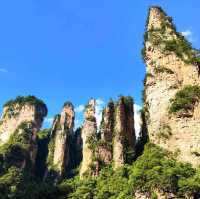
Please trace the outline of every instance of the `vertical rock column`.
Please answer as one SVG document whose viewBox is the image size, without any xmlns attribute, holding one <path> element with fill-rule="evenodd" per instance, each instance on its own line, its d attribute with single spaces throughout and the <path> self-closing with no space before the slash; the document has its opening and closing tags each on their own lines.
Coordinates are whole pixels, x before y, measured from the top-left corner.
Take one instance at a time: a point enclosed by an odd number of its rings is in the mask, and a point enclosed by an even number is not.
<svg viewBox="0 0 200 199">
<path fill-rule="evenodd" d="M 0 145 L 4 144 L 5 143 L 9 140 L 10 136 L 13 135 L 16 130 L 21 123 L 25 122 L 29 122 L 33 123 L 34 127 L 34 130 L 33 139 L 36 139 L 36 133 L 38 132 L 42 125 L 43 119 L 47 114 L 47 108 L 45 104 L 40 100 L 33 96 L 21 97 L 21 96 L 14 99 L 16 100 L 11 100 L 4 105 L 3 112 L 0 122 Z"/>
<path fill-rule="evenodd" d="M 56 116 L 53 125 L 51 134 L 51 138 L 49 146 L 48 165 L 49 171 L 55 171 L 61 178 L 66 172 L 66 167 L 68 166 L 69 162 L 69 154 L 70 138 L 73 134 L 74 122 L 74 109 L 73 105 L 69 102 L 68 102 L 64 104 L 61 114 Z"/>
<path fill-rule="evenodd" d="M 84 118 L 85 116 L 84 123 L 82 128 L 82 132 L 83 150 L 83 159 L 81 164 L 80 175 L 82 177 L 87 174 L 90 174 L 92 165 L 95 155 L 95 149 L 94 142 L 96 139 L 97 127 L 95 115 L 95 109 L 96 101 L 93 99 L 91 99 L 85 109 Z"/>
<path fill-rule="evenodd" d="M 113 149 L 113 159 L 114 167 L 115 169 L 122 166 L 126 163 L 130 161 L 134 154 L 135 145 L 136 139 L 134 127 L 134 120 L 133 105 L 133 101 L 131 97 L 120 97 L 120 98 L 115 108 L 115 123 L 114 128 Z"/>
<path fill-rule="evenodd" d="M 200 106 L 197 102 L 189 113 L 188 111 L 183 109 L 176 113 L 170 113 L 170 109 L 173 101 L 176 97 L 177 93 L 184 90 L 184 88 L 190 86 L 190 90 L 195 87 L 197 88 L 200 86 L 198 65 L 195 62 L 196 55 L 195 51 L 186 39 L 181 35 L 183 34 L 177 32 L 175 27 L 172 22 L 172 20 L 160 7 L 151 7 L 149 13 L 146 29 L 143 53 L 146 64 L 146 70 L 147 72 L 144 84 L 145 88 L 144 91 L 144 106 L 145 118 L 150 141 L 170 151 L 175 153 L 178 159 L 184 161 L 189 162 L 195 166 L 200 165 L 200 156 L 199 158 L 200 151 L 199 147 L 200 139 L 199 132 L 200 114 L 199 115 Z M 188 98 L 194 97 L 188 91 L 183 95 L 179 97 L 178 105 L 180 108 L 187 99 L 183 96 L 189 95 Z M 192 103 L 187 106 L 193 106 Z"/>
<path fill-rule="evenodd" d="M 37 144 L 36 139 L 37 133 L 41 127 L 44 118 L 47 114 L 47 108 L 45 104 L 40 100 L 33 96 L 28 96 L 24 97 L 20 96 L 15 99 L 16 100 L 11 100 L 4 105 L 3 113 L 1 118 L 0 125 L 0 148 L 3 144 L 3 148 L 6 144 L 6 148 L 8 148 L 11 150 L 5 150 L 3 157 L 11 157 L 12 163 L 7 164 L 8 159 L 3 160 L 3 164 L 13 166 L 23 169 L 26 167 L 31 172 L 35 165 L 35 161 L 37 153 Z"/>
<path fill-rule="evenodd" d="M 101 138 L 100 143 L 101 143 L 98 150 L 99 151 L 99 155 L 103 163 L 107 165 L 111 163 L 112 159 L 112 142 L 113 138 L 114 122 L 114 114 L 115 110 L 114 103 L 113 101 L 110 101 L 103 111 L 102 115 L 102 119 L 100 128 L 100 132 Z"/>
</svg>

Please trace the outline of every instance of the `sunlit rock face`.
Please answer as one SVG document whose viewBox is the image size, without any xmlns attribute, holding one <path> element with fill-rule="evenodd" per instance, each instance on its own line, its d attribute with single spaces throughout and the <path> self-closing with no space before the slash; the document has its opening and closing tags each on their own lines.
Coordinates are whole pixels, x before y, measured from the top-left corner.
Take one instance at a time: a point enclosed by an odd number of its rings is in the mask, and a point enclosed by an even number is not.
<svg viewBox="0 0 200 199">
<path fill-rule="evenodd" d="M 61 177 L 65 175 L 67 166 L 68 166 L 70 158 L 70 142 L 72 138 L 73 134 L 74 124 L 74 115 L 75 117 L 74 109 L 73 105 L 69 102 L 68 102 L 64 104 L 64 105 L 60 115 L 57 115 L 54 120 L 51 133 L 49 148 L 48 160 L 48 164 L 49 172 L 54 171 L 55 171 L 56 175 L 56 176 Z"/>
<path fill-rule="evenodd" d="M 40 129 L 41 128 L 44 116 L 46 116 L 47 112 L 47 108 L 45 104 L 40 100 L 33 96 L 29 96 L 23 97 L 20 96 L 13 100 L 8 101 L 4 106 L 3 113 L 1 117 L 0 126 L 0 146 L 7 150 L 3 150 L 3 164 L 9 165 L 11 166 L 15 166 L 21 169 L 25 168 L 32 171 L 34 170 L 35 162 L 38 148 L 37 145 L 37 134 Z"/>
<path fill-rule="evenodd" d="M 96 146 L 91 146 L 92 144 L 92 139 L 95 139 L 97 132 L 97 125 L 95 115 L 95 109 L 96 101 L 93 99 L 91 99 L 88 103 L 88 105 L 86 105 L 84 115 L 84 121 L 82 129 L 82 135 L 81 133 L 83 145 L 83 152 L 82 150 L 83 155 L 83 159 L 81 164 L 80 175 L 82 177 L 87 174 L 90 174 L 91 172 L 91 168 L 94 160 L 93 158 L 95 155 L 95 150 L 94 152 Z"/>
<path fill-rule="evenodd" d="M 100 126 L 99 132 L 97 132 L 97 128 L 95 114 L 95 100 L 91 99 L 85 109 L 85 120 L 82 129 L 83 151 L 83 160 L 81 164 L 80 176 L 83 178 L 84 174 L 92 176 L 98 176 L 100 171 L 104 166 L 109 165 L 113 165 L 115 169 L 122 166 L 127 163 L 131 162 L 134 155 L 135 145 L 136 139 L 134 125 L 134 120 L 133 99 L 130 97 L 122 97 L 116 102 L 110 101 L 107 106 L 103 109 L 101 125 Z"/>
<path fill-rule="evenodd" d="M 43 119 L 47 114 L 47 108 L 45 104 L 40 100 L 36 98 L 33 96 L 29 96 L 27 97 L 19 97 L 14 100 L 9 101 L 9 102 L 4 105 L 3 111 L 0 122 L 0 145 L 1 145 L 7 142 L 12 134 L 13 134 L 20 124 L 24 122 L 29 122 L 33 123 L 35 129 L 33 137 L 36 138 L 36 134 L 37 132 L 41 127 L 43 120 Z"/>
<path fill-rule="evenodd" d="M 156 7 L 152 7 L 149 12 L 147 23 L 147 31 L 145 34 L 145 38 L 143 54 L 146 65 L 146 79 L 144 83 L 145 88 L 144 95 L 144 107 L 146 118 L 147 127 L 149 135 L 150 141 L 161 146 L 166 149 L 175 153 L 178 159 L 184 161 L 189 162 L 196 166 L 200 163 L 200 159 L 198 154 L 200 154 L 200 145 L 199 147 L 200 139 L 199 131 L 200 113 L 200 105 L 196 102 L 190 111 L 180 111 L 174 114 L 169 111 L 176 94 L 187 86 L 200 86 L 198 65 L 194 61 L 195 52 L 192 48 L 179 32 L 177 33 L 172 21 L 161 8 Z"/>
</svg>

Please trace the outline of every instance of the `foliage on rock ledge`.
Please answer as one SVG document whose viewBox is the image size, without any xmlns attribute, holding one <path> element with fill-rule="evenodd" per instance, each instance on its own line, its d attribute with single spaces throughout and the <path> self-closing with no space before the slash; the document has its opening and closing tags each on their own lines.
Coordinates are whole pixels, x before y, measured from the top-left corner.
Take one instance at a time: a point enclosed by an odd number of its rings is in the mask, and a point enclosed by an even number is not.
<svg viewBox="0 0 200 199">
<path fill-rule="evenodd" d="M 161 7 L 153 7 L 151 8 L 156 8 L 159 10 L 161 17 L 161 28 L 151 28 L 147 31 L 149 21 L 149 17 L 150 11 L 149 11 L 147 20 L 146 25 L 146 31 L 144 35 L 144 47 L 142 50 L 142 55 L 144 62 L 146 59 L 146 52 L 147 50 L 145 44 L 147 41 L 151 43 L 160 49 L 162 53 L 174 52 L 177 56 L 185 62 L 189 64 L 194 64 L 198 66 L 200 65 L 200 61 L 198 53 L 199 52 L 194 49 L 193 49 L 192 45 L 181 33 L 177 32 L 175 25 L 174 25 L 171 17 L 167 16 L 167 14 L 163 11 Z M 175 36 L 170 39 L 168 34 L 175 35 Z M 169 29 L 171 29 L 171 33 L 168 32 Z"/>
<path fill-rule="evenodd" d="M 16 167 L 10 167 L 7 172 L 0 174 L 0 196 L 10 196 L 6 198 L 42 199 L 63 199 L 67 198 L 72 199 L 77 199 L 81 198 L 90 199 L 130 199 L 134 198 L 136 192 L 138 192 L 149 197 L 156 197 L 156 189 L 161 192 L 170 193 L 179 198 L 191 197 L 196 198 L 200 197 L 200 173 L 199 169 L 196 170 L 192 168 L 190 164 L 181 163 L 176 161 L 171 154 L 152 144 L 148 143 L 145 147 L 143 154 L 131 165 L 127 165 L 114 171 L 111 166 L 105 167 L 100 171 L 100 175 L 97 177 L 88 177 L 81 180 L 78 175 L 70 179 L 65 179 L 57 185 L 47 182 L 45 183 L 30 176 L 26 173 L 18 171 Z"/>
<path fill-rule="evenodd" d="M 28 96 L 19 96 L 15 98 L 17 99 L 11 100 L 10 100 L 4 104 L 4 107 L 8 107 L 7 114 L 8 112 L 8 116 L 17 115 L 21 109 L 21 108 L 27 104 L 27 105 L 31 105 L 43 108 L 44 110 L 43 116 L 46 116 L 48 112 L 48 110 L 46 104 L 41 100 L 35 97 L 35 96 L 30 95 Z"/>
<path fill-rule="evenodd" d="M 181 111 L 185 113 L 187 113 L 189 111 L 193 111 L 195 104 L 199 102 L 200 98 L 200 87 L 196 85 L 194 86 L 187 86 L 185 87 L 181 90 L 177 92 L 174 98 L 175 99 L 171 99 L 171 105 L 169 109 L 169 113 L 177 113 Z"/>
</svg>

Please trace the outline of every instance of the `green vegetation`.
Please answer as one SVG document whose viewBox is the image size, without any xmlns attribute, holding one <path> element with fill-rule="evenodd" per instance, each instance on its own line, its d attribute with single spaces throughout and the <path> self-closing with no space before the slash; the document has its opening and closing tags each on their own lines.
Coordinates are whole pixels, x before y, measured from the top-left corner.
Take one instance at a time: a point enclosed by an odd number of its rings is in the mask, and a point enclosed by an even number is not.
<svg viewBox="0 0 200 199">
<path fill-rule="evenodd" d="M 172 131 L 170 126 L 166 124 L 163 124 L 159 129 L 159 131 L 158 138 L 162 139 L 166 139 L 164 140 L 171 138 L 169 137 L 173 134 L 172 133 L 171 131 Z"/>
<path fill-rule="evenodd" d="M 12 106 L 18 104 L 22 106 L 26 104 L 34 105 L 45 106 L 46 106 L 43 101 L 39 99 L 34 96 L 28 95 L 30 96 L 23 97 L 25 96 L 20 96 L 16 97 L 16 99 L 15 100 L 11 100 L 4 104 L 4 107 L 8 106 Z"/>
<path fill-rule="evenodd" d="M 90 177 L 80 180 L 78 176 L 72 179 L 63 181 L 58 187 L 62 185 L 62 189 L 68 190 L 67 198 L 74 199 L 84 198 L 89 199 L 130 199 L 134 197 L 134 193 L 138 191 L 152 198 L 156 198 L 156 194 L 155 190 L 163 191 L 166 193 L 170 193 L 174 194 L 177 198 L 181 198 L 190 197 L 198 198 L 200 193 L 200 174 L 199 170 L 193 169 L 190 164 L 185 164 L 178 162 L 172 158 L 170 154 L 158 147 L 152 144 L 147 144 L 144 151 L 143 155 L 138 158 L 133 164 L 129 166 L 125 166 L 115 171 L 113 171 L 112 167 L 106 167 L 101 170 L 99 177 L 95 178 L 90 178 Z"/>
<path fill-rule="evenodd" d="M 133 199 L 136 191 L 153 198 L 157 198 L 156 190 L 167 193 L 171 193 L 178 198 L 184 198 L 188 197 L 195 198 L 200 198 L 200 171 L 193 168 L 188 164 L 181 163 L 176 161 L 171 154 L 152 144 L 148 143 L 146 145 L 142 155 L 131 165 L 127 165 L 114 171 L 111 166 L 105 167 L 100 171 L 100 175 L 96 178 L 87 176 L 81 181 L 78 175 L 70 179 L 65 179 L 56 185 L 49 182 L 45 183 L 37 180 L 26 171 L 23 171 L 14 166 L 9 167 L 5 172 L 0 174 L 0 198 L 27 199 L 63 199 L 67 198 L 72 199 L 77 199 L 81 198 L 90 199 Z M 47 137 L 48 133 L 40 132 L 42 138 Z"/>
<path fill-rule="evenodd" d="M 109 119 L 111 127 L 110 127 L 113 133 L 114 129 L 114 123 L 115 117 L 114 119 L 115 112 L 114 114 L 115 110 L 115 105 L 112 99 L 110 99 L 107 106 L 102 112 L 102 120 L 100 126 L 100 131 L 99 135 L 101 135 L 101 130 L 103 130 L 105 126 L 104 127 L 105 123 L 104 119 L 105 115 L 105 110 L 106 108 L 110 110 L 109 113 Z"/>
<path fill-rule="evenodd" d="M 70 101 L 66 101 L 63 106 L 63 107 L 68 106 L 74 107 L 72 103 Z"/>
<path fill-rule="evenodd" d="M 187 113 L 189 111 L 193 111 L 195 104 L 199 102 L 200 98 L 200 87 L 198 86 L 187 86 L 181 90 L 177 92 L 174 98 L 175 99 L 171 99 L 171 105 L 169 109 L 169 113 L 176 113 L 180 111 Z"/>
<path fill-rule="evenodd" d="M 36 166 L 35 173 L 38 178 L 42 180 L 46 169 L 47 169 L 46 161 L 48 154 L 48 146 L 50 139 L 50 134 L 51 130 L 49 129 L 45 129 L 40 131 L 37 133 L 37 140 L 38 150 L 36 160 Z"/>
<path fill-rule="evenodd" d="M 160 67 L 155 67 L 154 69 L 155 73 L 163 73 L 174 74 L 174 73 L 171 69 L 163 67 L 162 67 L 158 66 Z"/>
<path fill-rule="evenodd" d="M 7 113 L 9 117 L 18 115 L 19 113 L 19 112 L 23 106 L 27 104 L 29 105 L 33 105 L 38 107 L 42 107 L 44 110 L 43 116 L 46 116 L 48 111 L 48 110 L 45 104 L 42 100 L 39 99 L 34 96 L 28 95 L 30 96 L 20 96 L 16 97 L 16 99 L 15 100 L 11 100 L 5 103 L 4 106 L 4 107 L 8 107 Z"/>
<path fill-rule="evenodd" d="M 200 52 L 196 50 L 195 55 L 191 60 L 191 64 L 192 63 L 198 66 L 199 68 L 200 66 Z"/>
<path fill-rule="evenodd" d="M 167 15 L 160 7 L 153 7 L 158 9 L 160 9 L 159 10 L 161 14 L 161 27 L 159 28 L 153 28 L 153 27 L 148 30 L 147 30 L 149 19 L 149 13 L 146 25 L 146 31 L 144 35 L 144 47 L 142 50 L 142 56 L 144 60 L 144 62 L 147 58 L 146 53 L 148 49 L 146 49 L 145 43 L 148 41 L 152 43 L 152 45 L 156 46 L 164 53 L 173 52 L 186 63 L 190 63 L 194 64 L 199 65 L 200 62 L 199 57 L 195 51 L 192 47 L 192 44 L 186 40 L 184 36 L 180 33 L 176 31 L 176 27 L 173 23 L 172 18 L 168 16 Z M 167 31 L 168 27 L 169 28 L 173 31 L 171 32 Z M 171 36 L 174 35 L 173 37 Z"/>
<path fill-rule="evenodd" d="M 33 126 L 32 123 L 27 122 L 23 122 L 14 133 L 15 134 L 11 135 L 7 143 L 5 144 L 0 147 L 0 169 L 0 174 L 2 171 L 2 173 L 6 172 L 8 168 L 13 166 L 18 167 L 25 161 L 26 161 L 26 166 L 30 168 L 28 169 L 31 169 L 31 165 L 30 158 L 28 152 L 29 149 L 35 145 L 35 144 L 32 139 L 32 130 Z"/>
<path fill-rule="evenodd" d="M 199 195 L 200 191 L 200 186 L 194 186 L 199 183 L 199 179 L 199 171 L 192 168 L 190 164 L 186 164 L 178 162 L 172 158 L 170 154 L 160 148 L 155 146 L 151 144 L 147 144 L 144 151 L 143 155 L 135 162 L 131 168 L 130 177 L 130 181 L 129 182 L 132 188 L 133 192 L 138 190 L 143 193 L 151 195 L 155 189 L 168 193 L 172 193 L 177 196 L 181 198 L 181 197 L 185 198 L 186 195 L 192 197 Z M 198 181 L 194 182 L 193 179 L 198 179 Z M 193 183 L 187 183 L 191 181 Z"/>
</svg>

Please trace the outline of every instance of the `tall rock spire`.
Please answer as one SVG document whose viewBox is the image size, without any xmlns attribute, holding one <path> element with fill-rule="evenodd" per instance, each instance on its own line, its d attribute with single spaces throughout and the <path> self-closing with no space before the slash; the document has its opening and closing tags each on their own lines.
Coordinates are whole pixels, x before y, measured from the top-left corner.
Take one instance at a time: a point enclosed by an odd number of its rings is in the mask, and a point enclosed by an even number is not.
<svg viewBox="0 0 200 199">
<path fill-rule="evenodd" d="M 24 97 L 20 96 L 15 99 L 16 100 L 11 100 L 4 105 L 3 113 L 1 118 L 0 125 L 0 144 L 1 150 L 2 165 L 1 166 L 2 169 L 7 170 L 12 167 L 20 168 L 20 172 L 24 168 L 27 171 L 33 172 L 35 166 L 35 162 L 37 153 L 37 142 L 36 138 L 42 124 L 44 116 L 46 116 L 47 112 L 47 108 L 45 104 L 40 100 L 33 96 L 28 96 Z"/>
<path fill-rule="evenodd" d="M 73 105 L 69 102 L 68 102 L 64 104 L 64 105 L 60 115 L 57 115 L 54 120 L 52 128 L 50 141 L 49 148 L 48 163 L 48 167 L 49 173 L 53 172 L 57 173 L 55 177 L 61 177 L 65 175 L 66 173 L 66 169 L 69 163 L 70 138 L 73 134 L 74 122 L 74 116 L 75 114 Z"/>
<path fill-rule="evenodd" d="M 34 136 L 34 138 L 36 138 L 36 134 L 39 129 L 41 128 L 44 117 L 47 115 L 47 108 L 43 101 L 40 100 L 33 96 L 28 96 L 22 97 L 24 96 L 20 96 L 15 99 L 16 100 L 11 100 L 6 103 L 3 108 L 3 113 L 1 117 L 0 124 L 0 145 L 4 144 L 5 143 L 9 140 L 10 136 L 14 133 L 20 124 L 24 122 L 29 122 L 33 123 L 35 131 Z"/>
<path fill-rule="evenodd" d="M 171 18 L 167 16 L 165 12 L 160 7 L 152 7 L 149 11 L 145 36 L 144 37 L 145 41 L 144 42 L 143 57 L 146 63 L 146 77 L 144 83 L 144 107 L 145 115 L 150 141 L 163 147 L 168 150 L 173 152 L 178 155 L 178 159 L 189 162 L 195 165 L 200 164 L 200 158 L 196 154 L 200 153 L 198 145 L 200 141 L 200 137 L 198 132 L 198 128 L 200 120 L 198 97 L 198 92 L 200 83 L 197 59 L 197 55 L 190 43 L 181 35 L 183 34 L 177 32 Z"/>
<path fill-rule="evenodd" d="M 115 105 L 112 99 L 104 109 L 102 115 L 102 119 L 100 127 L 100 137 L 101 137 L 98 151 L 101 161 L 106 165 L 110 164 L 112 161 L 112 156 L 113 152 L 112 151 L 112 144 L 114 132 L 114 121 L 115 109 Z"/>
<path fill-rule="evenodd" d="M 114 126 L 113 147 L 113 158 L 114 168 L 117 168 L 132 160 L 134 153 L 136 139 L 134 125 L 134 116 L 133 105 L 133 101 L 131 97 L 120 97 L 120 98 L 115 108 L 115 121 Z"/>
<path fill-rule="evenodd" d="M 112 142 L 113 135 L 114 121 L 114 111 L 115 107 L 114 106 L 114 102 L 112 101 L 110 101 L 103 111 L 102 115 L 102 119 L 100 129 L 101 139 L 107 142 Z"/>
<path fill-rule="evenodd" d="M 95 111 L 96 101 L 93 99 L 91 99 L 86 106 L 85 109 L 84 118 L 85 116 L 84 123 L 82 128 L 82 132 L 83 150 L 83 159 L 81 164 L 80 175 L 82 178 L 84 175 L 91 174 L 92 168 L 94 166 L 93 164 L 95 160 L 94 159 L 96 151 L 96 147 L 94 143 L 95 143 L 97 134 L 97 125 L 95 115 Z M 96 163 L 95 166 L 96 168 Z"/>
</svg>

